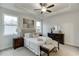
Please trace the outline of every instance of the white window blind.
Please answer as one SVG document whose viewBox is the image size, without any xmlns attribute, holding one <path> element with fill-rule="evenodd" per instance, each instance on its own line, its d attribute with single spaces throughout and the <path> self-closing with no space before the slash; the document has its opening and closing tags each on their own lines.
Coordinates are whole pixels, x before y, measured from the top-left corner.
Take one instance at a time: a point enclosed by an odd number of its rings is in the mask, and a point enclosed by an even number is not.
<svg viewBox="0 0 79 59">
<path fill-rule="evenodd" d="M 16 31 L 18 23 L 17 18 L 17 17 L 6 15 L 4 15 L 4 35 L 10 35 L 17 34 L 17 31 Z"/>
<path fill-rule="evenodd" d="M 40 21 L 36 21 L 36 32 L 41 32 L 41 22 Z"/>
</svg>

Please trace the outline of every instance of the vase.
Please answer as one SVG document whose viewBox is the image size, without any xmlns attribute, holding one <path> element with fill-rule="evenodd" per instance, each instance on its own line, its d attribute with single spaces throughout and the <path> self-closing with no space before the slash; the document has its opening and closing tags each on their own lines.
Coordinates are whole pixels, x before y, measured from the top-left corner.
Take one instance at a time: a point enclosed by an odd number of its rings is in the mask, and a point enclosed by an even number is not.
<svg viewBox="0 0 79 59">
<path fill-rule="evenodd" d="M 51 33 L 53 33 L 53 30 L 51 28 Z"/>
</svg>

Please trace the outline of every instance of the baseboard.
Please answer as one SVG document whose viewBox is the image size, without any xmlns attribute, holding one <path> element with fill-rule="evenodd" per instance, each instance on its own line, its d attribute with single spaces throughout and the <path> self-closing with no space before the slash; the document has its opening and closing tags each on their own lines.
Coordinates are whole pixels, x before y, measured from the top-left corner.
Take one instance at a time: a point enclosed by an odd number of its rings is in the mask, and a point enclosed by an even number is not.
<svg viewBox="0 0 79 59">
<path fill-rule="evenodd" d="M 0 52 L 3 51 L 10 49 L 12 49 L 12 47 L 8 47 L 10 48 L 1 49 Z"/>
<path fill-rule="evenodd" d="M 79 48 L 79 46 L 72 45 L 70 44 L 64 43 L 64 45 L 66 45 L 74 47 Z"/>
</svg>

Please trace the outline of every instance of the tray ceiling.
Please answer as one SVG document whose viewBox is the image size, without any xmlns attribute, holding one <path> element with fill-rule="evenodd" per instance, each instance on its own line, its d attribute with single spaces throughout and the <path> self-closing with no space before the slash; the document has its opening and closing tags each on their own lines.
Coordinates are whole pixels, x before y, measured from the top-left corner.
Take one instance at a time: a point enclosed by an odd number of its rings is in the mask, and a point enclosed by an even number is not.
<svg viewBox="0 0 79 59">
<path fill-rule="evenodd" d="M 27 12 L 37 16 L 40 15 L 41 15 L 40 10 L 37 10 L 37 11 L 33 9 L 37 9 L 41 8 L 39 4 L 40 3 L 7 3 L 9 4 L 5 3 L 6 4 L 3 3 L 1 4 L 0 5 L 0 6 L 5 8 L 13 10 L 24 13 L 28 13 Z M 56 14 L 65 10 L 69 8 L 76 8 L 78 6 L 79 8 L 79 4 L 65 3 L 48 3 L 48 5 L 54 4 L 55 6 L 49 9 L 52 10 L 52 13 L 45 13 L 45 15 L 50 16 L 54 14 Z"/>
</svg>

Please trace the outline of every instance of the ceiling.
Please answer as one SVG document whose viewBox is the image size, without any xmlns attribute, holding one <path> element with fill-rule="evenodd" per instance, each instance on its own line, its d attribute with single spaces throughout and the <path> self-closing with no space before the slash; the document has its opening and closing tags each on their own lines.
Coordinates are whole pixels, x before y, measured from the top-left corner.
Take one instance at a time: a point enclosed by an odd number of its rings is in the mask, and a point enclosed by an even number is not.
<svg viewBox="0 0 79 59">
<path fill-rule="evenodd" d="M 1 4 L 0 5 L 0 6 L 5 8 L 13 10 L 24 13 L 30 13 L 37 16 L 41 15 L 40 10 L 37 10 L 37 11 L 33 9 L 37 9 L 41 8 L 39 4 L 40 3 L 7 3 L 9 4 L 5 3 L 6 4 L 3 3 Z M 70 3 L 54 3 L 55 6 L 49 9 L 52 10 L 52 13 L 46 13 L 48 12 L 44 13 L 44 15 L 49 16 L 62 12 L 68 10 L 70 8 L 75 8 L 75 9 L 79 7 L 79 4 L 75 3 L 74 4 Z M 52 3 L 46 3 L 49 5 L 54 4 Z"/>
</svg>

